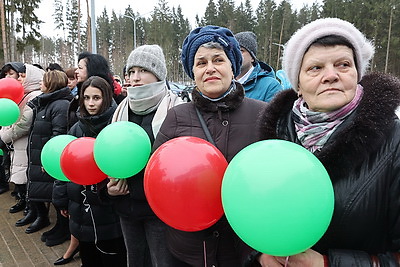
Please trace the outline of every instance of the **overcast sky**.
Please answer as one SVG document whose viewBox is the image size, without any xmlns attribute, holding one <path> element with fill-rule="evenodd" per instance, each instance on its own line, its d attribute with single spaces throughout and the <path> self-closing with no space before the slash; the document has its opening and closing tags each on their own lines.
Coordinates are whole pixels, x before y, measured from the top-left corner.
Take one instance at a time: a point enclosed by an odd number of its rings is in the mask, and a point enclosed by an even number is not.
<svg viewBox="0 0 400 267">
<path fill-rule="evenodd" d="M 130 5 L 133 11 L 139 13 L 145 17 L 151 15 L 149 14 L 158 3 L 158 0 L 95 0 L 96 16 L 100 16 L 105 6 L 110 12 L 108 13 L 110 16 L 112 9 L 118 14 L 124 13 L 125 9 Z M 197 0 L 193 1 L 187 0 L 167 0 L 171 8 L 180 5 L 182 9 L 183 14 L 189 21 L 192 25 L 190 26 L 194 27 L 195 17 L 196 15 L 203 16 L 209 0 Z M 54 20 L 52 16 L 54 8 L 54 0 L 42 0 L 39 8 L 37 11 L 38 18 L 46 23 L 41 24 L 41 33 L 46 36 L 53 32 L 55 27 L 53 22 Z M 305 4 L 311 5 L 316 0 L 292 0 L 291 2 L 293 7 L 297 9 L 301 8 Z M 254 11 L 256 9 L 260 1 L 261 0 L 251 0 Z M 238 6 L 241 2 L 245 3 L 245 0 L 235 0 L 236 6 Z M 86 1 L 81 0 L 82 9 L 86 7 Z M 278 3 L 281 0 L 274 0 Z M 213 0 L 215 4 L 216 0 Z"/>
</svg>

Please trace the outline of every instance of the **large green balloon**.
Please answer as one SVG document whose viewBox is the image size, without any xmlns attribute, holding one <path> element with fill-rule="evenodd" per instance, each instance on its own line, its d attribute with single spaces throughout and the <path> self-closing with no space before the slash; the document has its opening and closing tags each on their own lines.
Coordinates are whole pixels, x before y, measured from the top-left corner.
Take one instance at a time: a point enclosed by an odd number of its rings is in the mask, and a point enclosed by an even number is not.
<svg viewBox="0 0 400 267">
<path fill-rule="evenodd" d="M 44 146 L 41 153 L 41 160 L 43 167 L 48 174 L 53 177 L 59 180 L 64 181 L 69 181 L 62 171 L 60 163 L 61 155 L 65 147 L 72 141 L 76 139 L 76 137 L 71 135 L 59 135 L 50 139 Z"/>
<path fill-rule="evenodd" d="M 0 126 L 7 126 L 11 125 L 17 121 L 19 117 L 20 113 L 20 111 L 18 105 L 13 101 L 9 99 L 5 98 L 0 98 Z"/>
<path fill-rule="evenodd" d="M 128 178 L 140 172 L 145 166 L 149 158 L 151 150 L 151 145 L 150 140 L 145 130 L 138 125 L 134 123 L 126 121 L 119 121 L 106 126 L 99 134 L 96 139 L 94 146 L 94 156 L 96 163 L 101 170 L 110 177 L 117 178 Z"/>
<path fill-rule="evenodd" d="M 330 222 L 333 213 L 334 203 L 334 194 L 332 185 L 328 174 L 324 167 L 314 155 L 301 146 L 287 141 L 277 140 L 268 140 L 255 143 L 243 149 L 232 159 L 225 173 L 222 185 L 222 200 L 227 219 L 236 233 L 250 246 L 257 250 L 270 255 L 279 256 L 287 256 L 297 254 L 306 250 L 314 245 L 324 234 Z"/>
</svg>

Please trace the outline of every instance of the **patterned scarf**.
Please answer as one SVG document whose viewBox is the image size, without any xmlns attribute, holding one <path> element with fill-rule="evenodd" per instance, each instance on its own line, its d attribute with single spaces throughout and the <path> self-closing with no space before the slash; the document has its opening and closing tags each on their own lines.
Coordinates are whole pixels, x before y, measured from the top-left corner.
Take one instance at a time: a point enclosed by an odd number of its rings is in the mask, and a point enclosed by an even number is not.
<svg viewBox="0 0 400 267">
<path fill-rule="evenodd" d="M 292 109 L 296 132 L 301 144 L 307 149 L 313 153 L 322 148 L 333 133 L 337 128 L 357 107 L 363 95 L 363 87 L 359 84 L 357 87 L 355 96 L 351 102 L 339 109 L 331 112 L 316 112 L 312 111 L 307 108 L 303 98 L 299 98 L 295 101 Z"/>
</svg>

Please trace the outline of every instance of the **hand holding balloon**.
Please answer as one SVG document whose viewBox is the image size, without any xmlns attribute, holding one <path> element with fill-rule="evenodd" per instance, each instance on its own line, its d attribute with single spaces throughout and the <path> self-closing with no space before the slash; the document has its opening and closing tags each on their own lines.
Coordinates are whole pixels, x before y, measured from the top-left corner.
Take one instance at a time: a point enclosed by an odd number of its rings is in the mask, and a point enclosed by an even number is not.
<svg viewBox="0 0 400 267">
<path fill-rule="evenodd" d="M 334 199 L 333 189 L 329 176 L 324 167 L 314 155 L 301 146 L 287 141 L 277 140 L 265 140 L 253 144 L 240 151 L 231 161 L 225 173 L 222 186 L 222 200 L 225 213 L 230 224 L 239 237 L 251 247 L 266 254 L 277 256 L 287 256 L 301 253 L 313 246 L 324 234 L 330 222 L 333 213 Z"/>
<path fill-rule="evenodd" d="M 111 196 L 125 195 L 129 194 L 129 190 L 127 180 L 125 179 L 118 179 L 110 178 L 110 180 L 107 185 L 108 193 Z"/>
</svg>

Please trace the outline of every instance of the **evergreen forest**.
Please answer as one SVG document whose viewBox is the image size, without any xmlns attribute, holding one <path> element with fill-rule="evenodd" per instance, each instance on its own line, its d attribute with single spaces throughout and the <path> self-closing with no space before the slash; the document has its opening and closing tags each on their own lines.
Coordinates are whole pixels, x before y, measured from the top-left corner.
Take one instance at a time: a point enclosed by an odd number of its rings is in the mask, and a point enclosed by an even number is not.
<svg viewBox="0 0 400 267">
<path fill-rule="evenodd" d="M 277 70 L 281 68 L 280 59 L 284 45 L 293 33 L 303 25 L 318 18 L 335 17 L 347 20 L 352 23 L 374 42 L 377 49 L 371 65 L 371 70 L 389 73 L 400 76 L 400 0 L 325 0 L 304 6 L 298 10 L 294 9 L 289 1 L 260 0 L 259 6 L 251 6 L 250 0 L 244 0 L 239 4 L 233 0 L 209 0 L 204 15 L 195 17 L 195 27 L 211 24 L 228 27 L 235 33 L 242 31 L 253 31 L 258 37 L 258 50 L 257 57 Z M 89 10 L 90 0 L 54 0 L 54 6 L 51 10 L 56 29 L 62 32 L 61 36 L 55 37 L 40 31 L 42 23 L 35 14 L 35 10 L 40 6 L 41 0 L 1 0 L 0 5 L 2 33 L 2 47 L 0 51 L 0 63 L 11 61 L 20 61 L 28 63 L 37 63 L 45 67 L 50 63 L 56 62 L 65 68 L 76 66 L 77 55 L 83 51 L 91 51 L 90 14 L 82 14 L 81 6 L 86 6 L 85 10 Z M 145 17 L 135 11 L 128 5 L 122 15 L 105 9 L 101 14 L 96 14 L 96 34 L 97 52 L 109 60 L 111 68 L 115 74 L 122 75 L 122 70 L 129 53 L 133 50 L 135 39 L 137 46 L 144 44 L 158 44 L 163 48 L 167 62 L 169 80 L 190 83 L 180 63 L 180 48 L 185 37 L 192 29 L 188 18 L 184 16 L 180 6 L 171 6 L 167 0 L 159 0 L 153 10 Z"/>
</svg>

